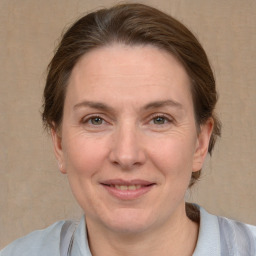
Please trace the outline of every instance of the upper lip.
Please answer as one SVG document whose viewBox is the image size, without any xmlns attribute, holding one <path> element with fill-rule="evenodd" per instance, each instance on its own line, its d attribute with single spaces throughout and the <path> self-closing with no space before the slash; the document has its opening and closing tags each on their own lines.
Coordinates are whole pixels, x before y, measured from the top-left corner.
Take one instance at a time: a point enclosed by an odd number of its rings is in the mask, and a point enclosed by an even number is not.
<svg viewBox="0 0 256 256">
<path fill-rule="evenodd" d="M 136 185 L 147 186 L 155 184 L 156 183 L 144 180 L 138 179 L 131 180 L 115 179 L 109 179 L 111 180 L 107 180 L 100 182 L 100 183 L 104 185 L 123 185 L 127 186 Z"/>
</svg>

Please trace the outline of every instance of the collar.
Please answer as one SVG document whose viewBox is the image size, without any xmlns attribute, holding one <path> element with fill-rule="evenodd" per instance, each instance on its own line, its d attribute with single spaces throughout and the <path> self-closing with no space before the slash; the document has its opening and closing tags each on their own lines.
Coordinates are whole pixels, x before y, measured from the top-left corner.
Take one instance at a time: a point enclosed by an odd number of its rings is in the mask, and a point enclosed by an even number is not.
<svg viewBox="0 0 256 256">
<path fill-rule="evenodd" d="M 197 243 L 196 248 L 193 254 L 193 256 L 219 256 L 221 255 L 220 242 L 220 233 L 219 228 L 218 219 L 215 215 L 210 214 L 205 210 L 202 207 L 198 206 L 198 207 L 200 211 L 200 223 L 199 234 Z"/>
<path fill-rule="evenodd" d="M 80 220 L 80 221 L 74 234 L 73 246 L 72 247 L 71 256 L 92 256 L 89 248 L 88 239 L 86 229 L 85 217 L 83 216 Z"/>
<path fill-rule="evenodd" d="M 199 234 L 197 243 L 196 248 L 192 256 L 221 256 L 220 243 L 219 226 L 217 217 L 209 213 L 201 207 L 197 206 L 200 211 L 200 223 Z M 85 217 L 83 216 L 80 221 L 74 235 L 74 240 L 72 249 L 71 256 L 92 256 L 89 247 L 87 234 L 86 229 Z"/>
</svg>

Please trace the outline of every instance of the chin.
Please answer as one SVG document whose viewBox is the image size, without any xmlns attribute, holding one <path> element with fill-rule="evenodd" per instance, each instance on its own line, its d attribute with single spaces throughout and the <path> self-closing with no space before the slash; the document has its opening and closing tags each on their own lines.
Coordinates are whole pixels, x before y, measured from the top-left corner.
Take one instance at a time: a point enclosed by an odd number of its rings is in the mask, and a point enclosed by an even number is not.
<svg viewBox="0 0 256 256">
<path fill-rule="evenodd" d="M 147 230 L 148 229 L 152 226 L 154 222 L 154 218 L 148 214 L 145 213 L 145 210 L 141 209 L 138 213 L 138 210 L 131 209 L 123 209 L 116 212 L 117 213 L 111 215 L 110 219 L 104 221 L 106 226 L 114 231 L 114 232 L 121 233 L 125 234 L 140 233 Z"/>
<path fill-rule="evenodd" d="M 127 235 L 131 234 L 142 233 L 149 229 L 150 224 L 149 226 L 147 223 L 140 223 L 132 221 L 133 222 L 129 221 L 126 222 L 122 221 L 123 222 L 113 223 L 114 224 L 109 227 L 113 232 L 121 234 L 127 234 Z"/>
</svg>

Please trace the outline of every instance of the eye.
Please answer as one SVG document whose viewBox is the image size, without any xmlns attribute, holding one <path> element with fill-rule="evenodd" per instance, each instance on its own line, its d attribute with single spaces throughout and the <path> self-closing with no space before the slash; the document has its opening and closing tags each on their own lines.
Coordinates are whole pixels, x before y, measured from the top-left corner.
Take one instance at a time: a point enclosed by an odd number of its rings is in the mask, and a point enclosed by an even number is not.
<svg viewBox="0 0 256 256">
<path fill-rule="evenodd" d="M 158 115 L 154 116 L 151 120 L 150 123 L 156 125 L 164 125 L 170 123 L 171 123 L 171 119 L 163 115 Z"/>
<path fill-rule="evenodd" d="M 80 120 L 80 124 L 81 128 L 85 131 L 94 133 L 95 132 L 101 132 L 109 130 L 112 126 L 113 124 L 112 119 L 105 115 L 100 113 L 99 115 L 97 114 L 92 113 L 85 116 Z"/>
<path fill-rule="evenodd" d="M 102 117 L 98 116 L 90 116 L 83 118 L 81 121 L 82 124 L 84 125 L 93 127 L 94 126 L 100 126 L 106 123 L 106 122 Z"/>
<path fill-rule="evenodd" d="M 95 125 L 101 125 L 103 123 L 103 119 L 99 117 L 91 117 L 88 121 L 90 124 Z"/>
<path fill-rule="evenodd" d="M 166 123 L 167 122 L 168 122 L 167 118 L 162 116 L 158 116 L 154 118 L 152 119 L 154 120 L 152 120 L 154 124 L 161 125 Z"/>
</svg>

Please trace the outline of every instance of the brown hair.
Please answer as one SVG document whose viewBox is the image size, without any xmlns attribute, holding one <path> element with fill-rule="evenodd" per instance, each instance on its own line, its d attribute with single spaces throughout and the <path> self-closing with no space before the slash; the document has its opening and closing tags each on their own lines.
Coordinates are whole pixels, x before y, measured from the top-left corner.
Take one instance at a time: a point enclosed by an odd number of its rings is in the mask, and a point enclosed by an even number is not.
<svg viewBox="0 0 256 256">
<path fill-rule="evenodd" d="M 120 43 L 128 45 L 152 45 L 164 50 L 175 56 L 183 65 L 189 75 L 191 82 L 191 90 L 193 99 L 195 116 L 198 127 L 212 117 L 214 121 L 213 132 L 210 141 L 208 151 L 211 155 L 217 136 L 220 136 L 221 125 L 214 113 L 214 109 L 217 101 L 217 95 L 215 85 L 215 80 L 207 57 L 201 45 L 192 33 L 182 24 L 172 17 L 154 8 L 141 4 L 121 4 L 108 9 L 102 9 L 91 13 L 81 18 L 70 27 L 63 36 L 61 41 L 53 58 L 48 67 L 48 74 L 44 94 L 44 101 L 42 117 L 45 127 L 57 130 L 61 127 L 66 88 L 73 68 L 80 58 L 90 50 L 115 43 Z M 190 186 L 200 177 L 200 170 L 192 174 Z"/>
</svg>

